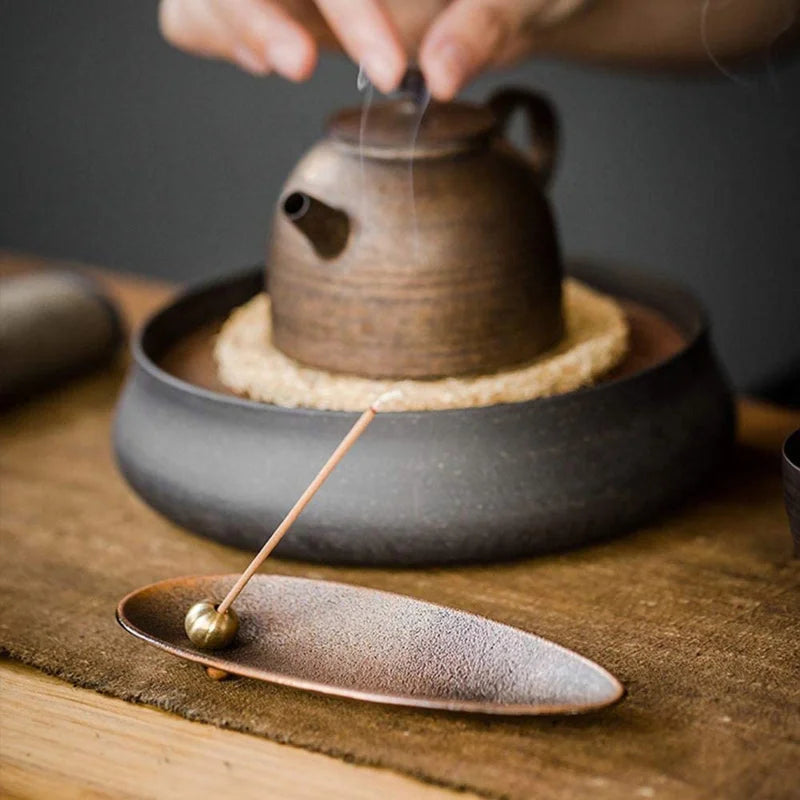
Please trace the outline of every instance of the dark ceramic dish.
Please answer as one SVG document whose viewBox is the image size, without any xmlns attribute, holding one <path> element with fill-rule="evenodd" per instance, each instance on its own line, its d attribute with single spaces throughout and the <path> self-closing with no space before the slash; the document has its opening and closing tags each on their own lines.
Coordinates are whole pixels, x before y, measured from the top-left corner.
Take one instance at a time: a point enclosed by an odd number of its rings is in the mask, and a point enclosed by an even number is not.
<svg viewBox="0 0 800 800">
<path fill-rule="evenodd" d="M 671 508 L 701 483 L 727 451 L 733 436 L 733 407 L 730 393 L 711 349 L 707 322 L 695 299 L 673 283 L 634 272 L 583 267 L 572 272 L 591 286 L 656 311 L 680 332 L 680 345 L 669 355 L 590 388 L 531 402 L 469 409 L 381 414 L 331 477 L 278 548 L 280 556 L 323 562 L 399 565 L 493 560 L 532 555 L 579 545 L 628 530 Z M 357 418 L 354 413 L 285 408 L 240 399 L 177 377 L 161 367 L 190 340 L 262 289 L 262 272 L 258 268 L 193 289 L 153 316 L 133 341 L 134 365 L 119 402 L 114 435 L 118 465 L 131 485 L 150 505 L 175 522 L 199 534 L 250 550 L 260 546 Z"/>
<path fill-rule="evenodd" d="M 800 557 L 800 428 L 786 439 L 783 446 L 783 481 L 785 502 L 794 544 L 794 553 L 796 557 Z"/>
</svg>

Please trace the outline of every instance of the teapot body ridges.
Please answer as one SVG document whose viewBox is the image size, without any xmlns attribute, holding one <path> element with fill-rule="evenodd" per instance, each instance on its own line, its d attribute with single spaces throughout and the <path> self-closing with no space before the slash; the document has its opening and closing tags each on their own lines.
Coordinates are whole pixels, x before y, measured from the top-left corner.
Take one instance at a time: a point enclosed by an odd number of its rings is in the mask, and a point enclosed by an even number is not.
<svg viewBox="0 0 800 800">
<path fill-rule="evenodd" d="M 332 371 L 376 377 L 422 378 L 492 371 L 531 359 L 556 343 L 562 335 L 561 298 L 562 267 L 555 226 L 539 173 L 530 160 L 493 130 L 480 137 L 475 134 L 461 147 L 423 141 L 423 156 L 398 157 L 396 147 L 366 147 L 331 136 L 319 142 L 300 160 L 287 181 L 274 217 L 269 256 L 274 342 L 283 352 L 302 363 Z"/>
</svg>

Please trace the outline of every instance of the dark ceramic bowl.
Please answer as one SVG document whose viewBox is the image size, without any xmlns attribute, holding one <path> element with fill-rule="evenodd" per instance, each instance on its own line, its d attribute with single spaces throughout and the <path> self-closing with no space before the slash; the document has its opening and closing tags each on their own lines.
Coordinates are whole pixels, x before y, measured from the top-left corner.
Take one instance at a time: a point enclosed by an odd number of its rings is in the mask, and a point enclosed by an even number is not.
<svg viewBox="0 0 800 800">
<path fill-rule="evenodd" d="M 457 410 L 381 414 L 316 496 L 278 548 L 280 556 L 323 562 L 396 565 L 495 560 L 537 554 L 580 545 L 628 530 L 673 507 L 707 477 L 732 442 L 734 414 L 730 392 L 712 352 L 706 320 L 694 298 L 674 283 L 632 272 L 582 268 L 574 273 L 591 286 L 656 310 L 679 330 L 683 341 L 676 353 L 634 373 L 568 394 L 523 403 Z M 263 289 L 260 269 L 255 269 L 189 291 L 150 319 L 133 342 L 134 365 L 119 402 L 114 433 L 117 463 L 130 484 L 150 505 L 175 522 L 199 534 L 247 549 L 259 548 L 357 418 L 355 413 L 292 409 L 249 401 L 200 387 L 167 372 L 159 364 L 189 338 Z"/>
<path fill-rule="evenodd" d="M 800 557 L 800 428 L 785 440 L 783 447 L 783 481 L 785 502 L 794 544 L 794 553 L 796 557 Z"/>
</svg>

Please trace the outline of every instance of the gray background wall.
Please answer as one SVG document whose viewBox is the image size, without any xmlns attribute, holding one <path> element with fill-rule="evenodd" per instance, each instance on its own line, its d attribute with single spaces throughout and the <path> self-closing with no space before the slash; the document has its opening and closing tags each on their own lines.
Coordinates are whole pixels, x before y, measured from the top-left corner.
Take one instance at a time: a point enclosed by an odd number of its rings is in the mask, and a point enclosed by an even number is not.
<svg viewBox="0 0 800 800">
<path fill-rule="evenodd" d="M 227 66 L 191 58 L 171 50 L 158 38 L 154 0 L 0 0 L 0 246 L 80 259 L 130 271 L 188 282 L 261 260 L 271 206 L 289 168 L 318 135 L 326 113 L 339 106 L 358 103 L 354 66 L 342 58 L 326 57 L 310 84 L 295 87 L 275 78 L 253 79 Z M 540 87 L 551 94 L 561 109 L 565 141 L 554 197 L 566 251 L 670 274 L 694 288 L 711 310 L 718 346 L 738 386 L 754 386 L 800 360 L 800 60 L 752 69 L 735 82 L 715 74 L 703 79 L 621 75 L 551 64 L 529 64 L 507 75 L 482 79 L 467 95 L 480 99 L 497 83 L 512 81 Z"/>
</svg>

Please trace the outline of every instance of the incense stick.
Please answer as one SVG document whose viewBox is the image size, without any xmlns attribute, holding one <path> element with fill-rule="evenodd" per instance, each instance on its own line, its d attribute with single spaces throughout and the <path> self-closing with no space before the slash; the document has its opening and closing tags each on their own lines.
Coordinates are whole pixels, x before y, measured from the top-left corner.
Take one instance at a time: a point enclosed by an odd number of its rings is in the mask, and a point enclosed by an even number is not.
<svg viewBox="0 0 800 800">
<path fill-rule="evenodd" d="M 380 396 L 366 409 L 339 444 L 324 465 L 241 575 L 217 608 L 218 614 L 225 614 L 251 578 L 271 553 L 345 455 L 367 428 L 374 418 L 382 404 L 400 394 L 397 390 L 386 392 Z"/>
</svg>

